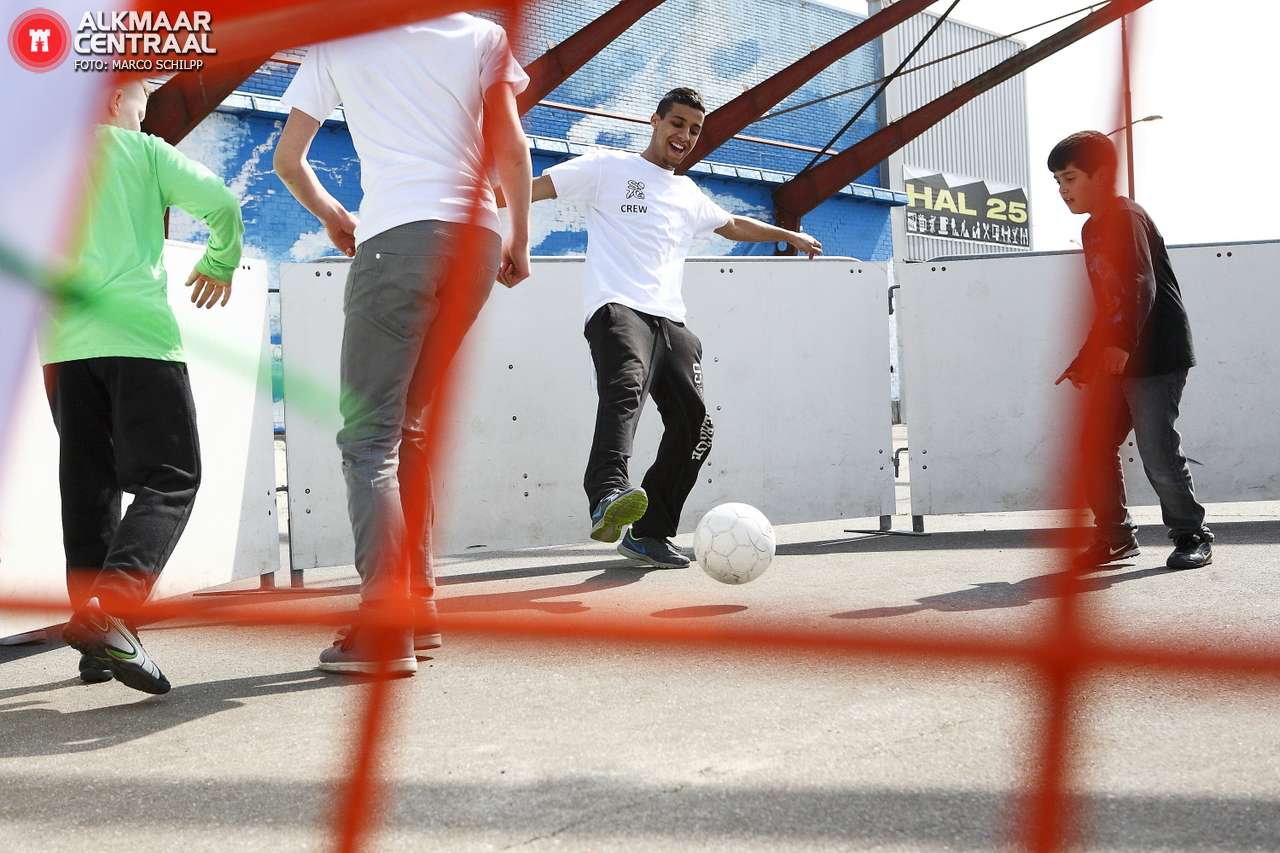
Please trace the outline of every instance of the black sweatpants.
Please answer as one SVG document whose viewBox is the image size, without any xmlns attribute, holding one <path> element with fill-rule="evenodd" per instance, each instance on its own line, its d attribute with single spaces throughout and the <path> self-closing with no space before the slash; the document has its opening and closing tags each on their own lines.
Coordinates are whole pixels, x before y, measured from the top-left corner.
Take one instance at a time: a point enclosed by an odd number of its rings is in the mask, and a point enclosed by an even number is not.
<svg viewBox="0 0 1280 853">
<path fill-rule="evenodd" d="M 591 509 L 611 490 L 629 487 L 628 464 L 636 431 L 646 394 L 654 398 L 665 427 L 656 458 L 641 482 L 649 501 L 647 513 L 632 526 L 634 535 L 663 538 L 675 536 L 682 508 L 710 451 L 714 429 L 703 398 L 700 340 L 682 324 L 611 303 L 600 308 L 588 321 L 584 334 L 589 344 L 597 378 L 598 404 L 594 438 L 583 484 Z"/>
<path fill-rule="evenodd" d="M 73 609 L 96 595 L 108 613 L 121 604 L 136 606 L 145 600 L 187 525 L 200 480 L 200 458 L 194 406 L 186 364 L 141 358 L 103 357 L 57 363 L 45 366 L 46 389 L 60 442 L 59 479 L 68 589 Z M 132 493 L 135 499 L 121 517 L 122 492 Z"/>
</svg>

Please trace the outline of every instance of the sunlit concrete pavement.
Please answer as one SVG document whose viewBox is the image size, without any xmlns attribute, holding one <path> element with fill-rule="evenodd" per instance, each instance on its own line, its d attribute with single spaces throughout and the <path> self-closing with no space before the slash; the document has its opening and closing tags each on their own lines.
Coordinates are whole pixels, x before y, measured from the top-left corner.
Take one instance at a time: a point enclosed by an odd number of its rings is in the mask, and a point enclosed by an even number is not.
<svg viewBox="0 0 1280 853">
<path fill-rule="evenodd" d="M 373 849 L 402 850 L 988 850 L 1012 844 L 1020 804 L 1017 793 L 1033 773 L 1041 701 L 1035 676 L 1015 668 L 900 663 L 724 650 L 689 652 L 587 641 L 525 642 L 456 635 L 412 678 L 394 683 L 394 719 L 380 763 L 388 781 Z M 367 685 L 314 672 L 315 658 L 331 637 L 320 629 L 256 629 L 170 622 L 143 633 L 176 689 L 151 699 L 117 684 L 83 687 L 75 677 L 76 654 L 63 646 L 0 648 L 0 836 L 12 850 L 199 850 L 326 849 Z M 843 532 L 873 519 L 781 527 L 779 556 L 764 577 L 742 588 L 719 585 L 699 570 L 636 572 L 605 545 L 574 546 L 446 560 L 441 600 L 447 613 L 493 613 L 571 623 L 612 613 L 710 627 L 767 623 L 828 630 L 932 630 L 1028 636 L 1044 628 L 1056 604 L 1044 580 L 1062 561 L 1032 529 L 1054 523 L 1046 514 L 928 518 L 929 537 L 867 537 Z M 1073 717 L 1079 748 L 1074 760 L 1079 847 L 1101 850 L 1280 850 L 1280 683 L 1117 673 L 1093 678 L 1082 687 Z M 1112 641 L 1258 650 L 1280 648 L 1280 505 L 1248 504 L 1212 509 L 1219 540 L 1213 566 L 1184 573 L 1162 569 L 1168 546 L 1151 510 L 1141 512 L 1143 555 L 1080 581 L 1091 630 Z M 336 610 L 353 604 L 350 568 L 309 574 L 308 585 L 338 590 L 317 600 Z"/>
</svg>

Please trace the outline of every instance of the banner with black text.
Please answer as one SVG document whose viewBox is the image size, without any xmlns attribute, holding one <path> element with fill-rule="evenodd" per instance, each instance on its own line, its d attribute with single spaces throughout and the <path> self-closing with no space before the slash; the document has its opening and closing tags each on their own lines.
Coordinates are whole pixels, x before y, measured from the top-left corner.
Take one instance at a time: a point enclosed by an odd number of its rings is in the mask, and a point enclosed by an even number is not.
<svg viewBox="0 0 1280 853">
<path fill-rule="evenodd" d="M 1001 185 L 980 179 L 941 173 L 904 165 L 904 181 L 908 202 L 906 213 L 906 230 L 908 234 L 964 240 L 1029 249 L 1031 244 L 1028 198 L 1024 188 Z"/>
</svg>

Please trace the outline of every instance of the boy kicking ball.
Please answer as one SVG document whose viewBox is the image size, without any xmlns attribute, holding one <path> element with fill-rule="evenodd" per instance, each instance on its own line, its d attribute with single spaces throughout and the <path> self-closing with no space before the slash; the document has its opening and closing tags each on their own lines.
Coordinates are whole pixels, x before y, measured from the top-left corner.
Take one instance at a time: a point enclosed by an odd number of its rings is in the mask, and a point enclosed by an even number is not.
<svg viewBox="0 0 1280 853">
<path fill-rule="evenodd" d="M 1094 321 L 1078 356 L 1054 383 L 1069 382 L 1093 397 L 1086 426 L 1086 453 L 1105 452 L 1105 458 L 1090 460 L 1086 499 L 1095 517 L 1098 539 L 1077 558 L 1080 568 L 1092 568 L 1139 554 L 1136 527 L 1128 511 L 1119 448 L 1132 429 L 1146 474 L 1159 497 L 1163 519 L 1176 546 L 1166 562 L 1170 569 L 1196 568 L 1211 563 L 1213 535 L 1205 524 L 1205 510 L 1195 497 L 1193 483 L 1175 424 L 1188 372 L 1195 362 L 1188 318 L 1162 236 L 1142 206 L 1115 193 L 1117 158 L 1110 140 L 1099 132 L 1078 132 L 1058 143 L 1049 155 L 1048 163 L 1070 212 L 1090 216 L 1082 228 L 1082 244 L 1096 310 Z"/>
<path fill-rule="evenodd" d="M 685 502 L 710 451 L 714 428 L 703 401 L 702 342 L 687 328 L 682 289 L 684 262 L 692 246 L 713 233 L 738 242 L 786 242 L 811 258 L 823 250 L 817 239 L 725 211 L 705 195 L 690 178 L 673 174 L 699 138 L 706 111 L 698 92 L 679 87 L 663 96 L 651 118 L 652 136 L 643 153 L 596 150 L 549 168 L 533 182 L 533 201 L 556 198 L 580 201 L 587 209 L 588 248 L 583 277 L 585 332 L 594 364 L 599 398 L 594 436 L 584 481 L 592 518 L 591 538 L 607 542 L 620 541 L 619 552 L 638 562 L 661 568 L 685 568 L 690 562 L 672 543 Z M 630 485 L 628 467 L 634 437 L 646 395 L 656 402 L 665 427 L 656 458 L 639 488 Z"/>
</svg>

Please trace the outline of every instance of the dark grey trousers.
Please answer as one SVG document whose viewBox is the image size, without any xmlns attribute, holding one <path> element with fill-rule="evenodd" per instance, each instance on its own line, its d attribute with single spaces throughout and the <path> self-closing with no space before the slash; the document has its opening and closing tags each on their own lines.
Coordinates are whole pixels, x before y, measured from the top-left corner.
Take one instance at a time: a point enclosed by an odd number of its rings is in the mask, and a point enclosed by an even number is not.
<svg viewBox="0 0 1280 853">
<path fill-rule="evenodd" d="M 457 282 L 460 291 L 449 295 L 440 291 L 449 261 L 469 226 L 438 221 L 406 223 L 361 243 L 347 279 L 344 301 L 345 320 L 341 354 L 341 412 L 344 423 L 337 437 L 348 494 L 348 508 L 355 541 L 355 564 L 362 578 L 362 597 L 366 603 L 405 595 L 399 580 L 407 577 L 412 595 L 430 597 L 434 592 L 430 537 L 432 509 L 426 433 L 428 409 L 437 381 L 492 291 L 499 265 L 500 238 L 486 229 L 478 229 L 479 253 L 463 260 L 464 279 Z M 438 323 L 442 298 L 456 308 L 459 317 L 446 333 Z M 396 572 L 398 560 L 407 560 L 407 571 Z"/>
<path fill-rule="evenodd" d="M 1164 522 L 1172 538 L 1195 533 L 1211 535 L 1205 525 L 1205 510 L 1195 496 L 1193 482 L 1176 426 L 1187 370 L 1153 376 L 1125 378 L 1089 388 L 1089 393 L 1106 395 L 1106 420 L 1099 425 L 1102 435 L 1097 446 L 1110 448 L 1110 456 L 1090 481 L 1087 497 L 1101 535 L 1112 542 L 1121 541 L 1137 529 L 1127 509 L 1127 498 L 1119 451 L 1131 429 L 1147 477 L 1159 498 Z"/>
</svg>

